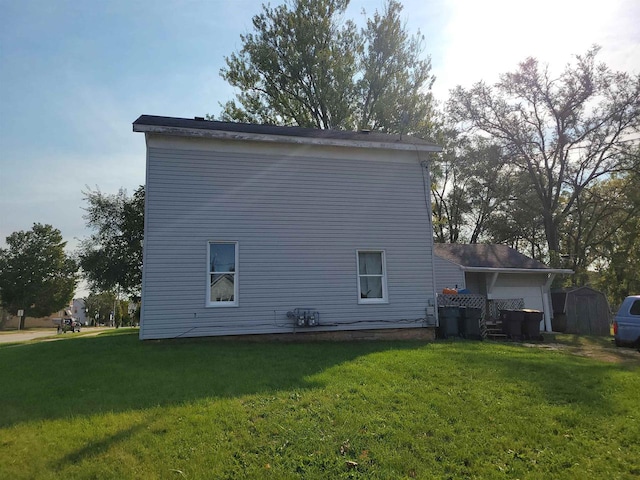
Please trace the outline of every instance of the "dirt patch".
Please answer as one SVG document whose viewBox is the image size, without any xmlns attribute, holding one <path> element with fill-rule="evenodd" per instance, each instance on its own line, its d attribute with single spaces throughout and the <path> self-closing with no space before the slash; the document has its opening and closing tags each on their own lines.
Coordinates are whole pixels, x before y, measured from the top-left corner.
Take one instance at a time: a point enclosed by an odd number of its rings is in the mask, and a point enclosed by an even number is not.
<svg viewBox="0 0 640 480">
<path fill-rule="evenodd" d="M 575 355 L 599 360 L 607 362 L 640 366 L 640 352 L 633 348 L 616 347 L 611 339 L 598 337 L 582 337 L 571 335 L 573 336 L 564 336 L 542 343 L 525 343 L 524 346 L 566 352 Z"/>
</svg>

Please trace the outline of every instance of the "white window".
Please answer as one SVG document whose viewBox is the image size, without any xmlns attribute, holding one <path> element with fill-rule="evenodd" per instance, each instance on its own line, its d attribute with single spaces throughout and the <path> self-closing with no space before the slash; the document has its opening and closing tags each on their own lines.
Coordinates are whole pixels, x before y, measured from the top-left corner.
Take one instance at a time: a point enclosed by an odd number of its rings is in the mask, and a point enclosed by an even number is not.
<svg viewBox="0 0 640 480">
<path fill-rule="evenodd" d="M 208 243 L 207 306 L 238 306 L 238 242 L 210 242 Z"/>
<path fill-rule="evenodd" d="M 387 303 L 387 291 L 386 270 L 385 255 L 383 250 L 357 250 L 358 276 L 358 303 Z"/>
</svg>

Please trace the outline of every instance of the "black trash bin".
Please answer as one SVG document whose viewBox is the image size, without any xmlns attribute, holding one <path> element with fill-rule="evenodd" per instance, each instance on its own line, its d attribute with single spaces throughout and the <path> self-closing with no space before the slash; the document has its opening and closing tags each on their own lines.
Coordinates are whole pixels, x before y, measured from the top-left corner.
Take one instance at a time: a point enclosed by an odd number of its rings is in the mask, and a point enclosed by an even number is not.
<svg viewBox="0 0 640 480">
<path fill-rule="evenodd" d="M 502 324 L 503 333 L 509 338 L 513 338 L 514 339 L 522 337 L 522 326 L 524 319 L 524 310 L 500 310 L 500 317 Z"/>
<path fill-rule="evenodd" d="M 540 324 L 543 318 L 543 312 L 538 310 L 524 309 L 524 320 L 522 326 L 522 333 L 525 338 L 539 340 L 543 338 L 540 332 Z"/>
<path fill-rule="evenodd" d="M 552 331 L 557 332 L 566 333 L 566 322 L 567 324 L 566 314 L 562 313 L 554 313 L 554 317 L 552 319 Z"/>
<path fill-rule="evenodd" d="M 447 306 L 438 308 L 439 319 L 438 336 L 440 338 L 446 338 L 459 335 L 458 323 L 460 315 L 460 310 L 458 306 Z"/>
<path fill-rule="evenodd" d="M 480 320 L 482 315 L 482 311 L 480 308 L 466 307 L 461 307 L 461 312 L 459 324 L 460 335 L 466 338 L 481 339 Z"/>
</svg>

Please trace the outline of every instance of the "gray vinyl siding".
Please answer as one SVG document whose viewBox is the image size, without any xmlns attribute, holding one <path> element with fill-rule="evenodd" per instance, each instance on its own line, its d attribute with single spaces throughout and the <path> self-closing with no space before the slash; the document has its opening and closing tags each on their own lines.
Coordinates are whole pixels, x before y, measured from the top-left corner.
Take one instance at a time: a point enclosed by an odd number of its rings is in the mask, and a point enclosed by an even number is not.
<svg viewBox="0 0 640 480">
<path fill-rule="evenodd" d="M 455 288 L 456 286 L 460 289 L 466 288 L 464 272 L 460 266 L 448 260 L 442 258 L 435 254 L 434 259 L 434 265 L 436 281 L 436 290 L 439 294 L 446 288 Z"/>
<path fill-rule="evenodd" d="M 390 152 L 387 161 L 377 153 L 371 161 L 364 149 L 311 146 L 299 154 L 295 148 L 258 148 L 240 144 L 236 153 L 232 143 L 213 140 L 197 140 L 191 149 L 188 142 L 150 136 L 148 140 L 142 328 L 140 335 L 142 339 L 260 333 L 281 333 L 295 331 L 285 313 L 296 308 L 316 308 L 320 313 L 320 330 L 417 327 L 434 295 L 430 214 L 419 158 L 415 152 Z M 208 241 L 238 241 L 238 307 L 206 307 Z M 388 304 L 358 304 L 356 249 L 378 249 L 386 251 Z"/>
</svg>

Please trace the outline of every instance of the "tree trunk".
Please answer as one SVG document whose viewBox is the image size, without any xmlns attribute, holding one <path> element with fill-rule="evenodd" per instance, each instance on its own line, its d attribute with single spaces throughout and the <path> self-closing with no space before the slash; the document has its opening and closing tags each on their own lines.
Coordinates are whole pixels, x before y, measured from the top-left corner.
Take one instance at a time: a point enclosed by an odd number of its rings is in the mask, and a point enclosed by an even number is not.
<svg viewBox="0 0 640 480">
<path fill-rule="evenodd" d="M 560 256 L 559 239 L 557 226 L 553 219 L 553 216 L 548 212 L 543 215 L 545 234 L 549 251 L 550 266 L 556 268 L 560 266 L 561 261 Z"/>
<path fill-rule="evenodd" d="M 23 314 L 20 318 L 19 327 L 18 329 L 20 330 L 24 330 L 25 328 L 25 322 L 26 314 Z"/>
</svg>

